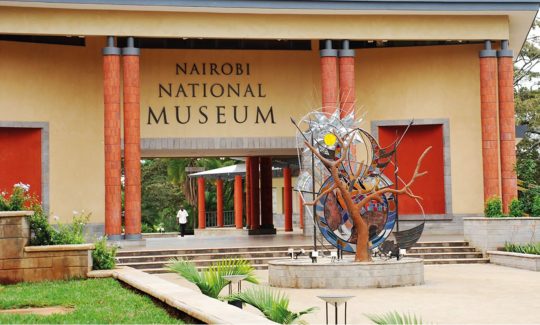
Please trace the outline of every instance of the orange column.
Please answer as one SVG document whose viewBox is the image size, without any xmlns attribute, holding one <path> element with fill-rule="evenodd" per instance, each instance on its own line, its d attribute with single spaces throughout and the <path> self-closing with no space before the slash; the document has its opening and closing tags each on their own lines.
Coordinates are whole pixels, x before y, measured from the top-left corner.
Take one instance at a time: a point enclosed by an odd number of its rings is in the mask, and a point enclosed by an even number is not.
<svg viewBox="0 0 540 325">
<path fill-rule="evenodd" d="M 250 229 L 252 215 L 251 202 L 251 195 L 252 191 L 251 184 L 251 165 L 252 161 L 251 157 L 246 157 L 246 164 L 245 169 L 246 167 L 245 181 L 246 193 L 245 197 L 246 203 L 246 229 Z"/>
<path fill-rule="evenodd" d="M 517 197 L 517 176 L 515 172 L 516 158 L 515 125 L 514 91 L 513 84 L 513 76 L 514 72 L 513 65 L 513 51 L 508 49 L 508 41 L 501 41 L 501 50 L 497 51 L 498 61 L 498 85 L 499 113 L 500 151 L 502 200 L 504 213 L 508 213 L 508 208 L 511 201 Z"/>
<path fill-rule="evenodd" d="M 140 50 L 134 47 L 134 41 L 132 37 L 129 37 L 127 47 L 122 49 L 123 59 L 123 86 L 124 108 L 124 158 L 125 180 L 125 238 L 135 240 L 142 238 L 141 233 L 141 170 L 140 161 L 141 157 L 140 152 L 140 87 L 139 60 Z"/>
<path fill-rule="evenodd" d="M 336 110 L 338 105 L 337 101 L 338 93 L 337 49 L 332 49 L 332 40 L 325 40 L 325 48 L 320 51 L 321 78 L 322 94 L 322 111 L 329 115 L 333 114 Z"/>
<path fill-rule="evenodd" d="M 234 205 L 235 225 L 236 229 L 242 229 L 243 225 L 242 218 L 243 209 L 242 188 L 242 176 L 240 175 L 236 175 L 234 181 Z"/>
<path fill-rule="evenodd" d="M 304 209 L 302 196 L 299 194 L 298 193 L 299 211 L 299 216 L 300 228 L 303 229 L 304 227 Z"/>
<path fill-rule="evenodd" d="M 107 37 L 107 46 L 103 50 L 103 75 L 104 97 L 104 139 L 105 161 L 105 233 L 110 240 L 120 240 L 122 232 L 121 207 L 121 117 L 120 90 L 120 58 L 121 50 L 114 45 L 114 37 Z"/>
<path fill-rule="evenodd" d="M 205 181 L 203 177 L 199 177 L 197 180 L 198 190 L 198 228 L 201 229 L 205 229 L 206 225 L 206 220 L 205 216 L 206 212 L 205 207 Z"/>
<path fill-rule="evenodd" d="M 290 167 L 283 167 L 284 187 L 284 193 L 283 197 L 284 211 L 284 219 L 285 231 L 293 231 L 292 218 L 292 189 L 291 182 L 292 184 L 291 176 L 291 172 Z"/>
<path fill-rule="evenodd" d="M 224 221 L 223 200 L 223 180 L 221 179 L 217 179 L 216 182 L 216 193 L 217 199 L 216 197 L 217 207 L 217 227 L 223 227 L 224 225 Z"/>
<path fill-rule="evenodd" d="M 500 196 L 498 163 L 499 159 L 498 150 L 497 109 L 497 66 L 496 51 L 491 49 L 491 41 L 485 41 L 485 49 L 480 52 L 480 86 L 481 106 L 482 151 L 483 161 L 484 201 L 494 196 Z"/>
<path fill-rule="evenodd" d="M 272 157 L 260 157 L 260 181 L 261 185 L 260 194 L 261 218 L 261 228 L 268 229 L 274 229 L 273 220 L 272 178 Z"/>
<path fill-rule="evenodd" d="M 250 230 L 256 230 L 260 228 L 260 205 L 259 174 L 259 157 L 251 157 L 251 161 L 250 168 L 251 172 L 250 187 L 251 191 L 250 196 L 250 203 L 251 213 Z"/>
<path fill-rule="evenodd" d="M 355 85 L 355 51 L 349 48 L 349 40 L 343 40 L 343 48 L 339 52 L 339 67 L 340 111 L 340 117 L 343 118 L 351 113 L 354 113 L 354 107 L 356 102 Z"/>
</svg>

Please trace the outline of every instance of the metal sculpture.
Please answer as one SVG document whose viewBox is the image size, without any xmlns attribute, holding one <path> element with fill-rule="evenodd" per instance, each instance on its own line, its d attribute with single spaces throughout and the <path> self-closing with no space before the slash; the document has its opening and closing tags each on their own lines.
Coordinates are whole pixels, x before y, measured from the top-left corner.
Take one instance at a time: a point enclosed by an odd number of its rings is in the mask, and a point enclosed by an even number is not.
<svg viewBox="0 0 540 325">
<path fill-rule="evenodd" d="M 416 179 L 428 173 L 419 171 L 423 159 L 431 148 L 427 148 L 419 158 L 413 176 L 400 189 L 382 172 L 391 163 L 396 152 L 399 141 L 388 147 L 382 149 L 375 139 L 366 131 L 359 127 L 361 120 L 355 120 L 352 113 L 341 119 L 338 110 L 332 115 L 317 111 L 308 114 L 297 123 L 292 120 L 298 130 L 297 139 L 301 172 L 297 182 L 297 190 L 304 194 L 309 193 L 313 194 L 313 199 L 304 198 L 305 205 L 313 205 L 313 214 L 314 220 L 325 239 L 338 249 L 355 253 L 355 261 L 371 261 L 370 251 L 383 243 L 393 230 L 397 217 L 397 194 L 404 194 L 417 200 L 422 200 L 409 189 Z M 403 244 L 417 241 L 423 229 L 423 222 L 421 228 L 417 227 L 403 232 L 401 237 L 396 233 L 398 247 L 404 247 L 400 245 L 400 240 L 406 239 Z"/>
</svg>

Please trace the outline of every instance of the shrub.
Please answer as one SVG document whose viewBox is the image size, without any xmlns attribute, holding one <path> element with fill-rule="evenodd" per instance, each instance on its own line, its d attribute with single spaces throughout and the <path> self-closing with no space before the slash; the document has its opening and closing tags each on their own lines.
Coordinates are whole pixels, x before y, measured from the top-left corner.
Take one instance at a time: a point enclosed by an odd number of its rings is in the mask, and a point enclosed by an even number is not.
<svg viewBox="0 0 540 325">
<path fill-rule="evenodd" d="M 496 197 L 491 197 L 493 198 L 488 199 L 486 203 L 485 210 L 484 210 L 486 218 L 498 218 L 503 216 L 502 209 L 502 203 L 500 198 Z"/>
<path fill-rule="evenodd" d="M 27 209 L 31 207 L 34 203 L 34 198 L 28 193 L 30 186 L 22 183 L 18 183 L 13 186 L 12 193 L 8 197 L 8 193 L 4 192 L 0 193 L 0 211 L 19 211 Z"/>
<path fill-rule="evenodd" d="M 236 293 L 228 297 L 227 300 L 232 301 L 240 301 L 251 305 L 261 311 L 267 319 L 280 324 L 291 324 L 298 321 L 301 316 L 306 314 L 311 313 L 317 309 L 315 306 L 299 312 L 293 312 L 289 310 L 289 298 L 284 294 L 278 291 L 271 290 L 267 287 L 260 287 L 256 286 L 245 291 Z"/>
<path fill-rule="evenodd" d="M 540 195 L 538 195 L 534 197 L 531 209 L 531 215 L 535 217 L 540 217 Z"/>
<path fill-rule="evenodd" d="M 521 217 L 524 215 L 523 206 L 521 202 L 517 199 L 513 199 L 510 203 L 509 208 L 509 215 L 512 217 Z"/>
<path fill-rule="evenodd" d="M 412 325 L 415 324 L 422 324 L 422 319 L 413 314 L 414 315 L 408 314 L 410 313 L 405 314 L 401 314 L 395 311 L 379 315 L 375 314 L 363 314 L 367 317 L 374 323 L 379 325 L 394 324 Z"/>
<path fill-rule="evenodd" d="M 50 245 L 54 245 L 55 235 L 55 231 L 49 223 L 47 217 L 43 212 L 40 206 L 37 206 L 34 210 L 34 214 L 28 218 L 30 228 L 32 232 L 32 235 L 30 240 L 30 244 L 35 246 Z"/>
<path fill-rule="evenodd" d="M 200 289 L 201 293 L 213 298 L 218 298 L 220 291 L 229 283 L 222 277 L 226 275 L 247 275 L 245 280 L 252 283 L 258 283 L 258 281 L 255 277 L 254 273 L 254 269 L 249 262 L 243 259 L 226 259 L 212 263 L 212 264 L 209 268 L 199 272 L 193 263 L 189 261 L 180 259 L 170 259 L 167 268 L 177 273 L 190 282 L 194 283 Z"/>
<path fill-rule="evenodd" d="M 106 270 L 113 269 L 116 265 L 116 258 L 117 248 L 115 245 L 109 246 L 107 244 L 107 240 L 105 236 L 98 239 L 95 243 L 95 249 L 92 251 L 93 267 L 94 270 Z"/>
<path fill-rule="evenodd" d="M 73 222 L 69 224 L 57 224 L 58 229 L 54 234 L 54 242 L 56 245 L 69 244 L 81 244 L 85 242 L 84 233 L 84 229 L 89 219 L 91 214 L 83 212 L 79 214 L 74 210 Z"/>
<path fill-rule="evenodd" d="M 504 250 L 508 252 L 520 253 L 525 254 L 529 254 L 540 255 L 540 242 L 536 243 L 531 243 L 522 245 L 522 244 L 505 243 Z"/>
</svg>

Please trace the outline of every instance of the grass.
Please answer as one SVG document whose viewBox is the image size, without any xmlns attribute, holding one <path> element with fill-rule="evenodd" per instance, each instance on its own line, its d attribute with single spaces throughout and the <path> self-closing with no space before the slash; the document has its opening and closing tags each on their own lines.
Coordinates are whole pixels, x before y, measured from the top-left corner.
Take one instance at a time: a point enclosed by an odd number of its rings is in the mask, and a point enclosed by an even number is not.
<svg viewBox="0 0 540 325">
<path fill-rule="evenodd" d="M 117 280 L 110 279 L 95 279 L 33 283 L 27 283 L 5 286 L 0 291 L 0 309 L 7 309 L 31 307 L 60 306 L 76 308 L 73 312 L 63 315 L 38 316 L 34 315 L 0 315 L 0 324 L 29 323 L 49 324 L 53 323 L 76 324 L 109 324 L 113 323 L 128 324 L 147 324 L 151 323 L 170 324 L 176 324 L 184 322 L 169 315 L 167 311 L 159 306 L 148 296 L 140 294 L 132 290 L 123 287 Z"/>
<path fill-rule="evenodd" d="M 527 254 L 540 255 L 540 242 L 535 243 L 521 244 L 505 243 L 504 250 L 508 252 Z"/>
</svg>

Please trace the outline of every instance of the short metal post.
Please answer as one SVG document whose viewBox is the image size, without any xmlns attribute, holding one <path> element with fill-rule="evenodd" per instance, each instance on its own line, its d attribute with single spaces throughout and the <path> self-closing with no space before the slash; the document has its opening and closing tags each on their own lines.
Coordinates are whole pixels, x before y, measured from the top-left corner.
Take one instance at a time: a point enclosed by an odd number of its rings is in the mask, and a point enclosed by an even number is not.
<svg viewBox="0 0 540 325">
<path fill-rule="evenodd" d="M 336 301 L 335 303 L 335 324 L 337 325 L 338 323 L 338 306 Z"/>
<path fill-rule="evenodd" d="M 347 319 L 347 302 L 345 302 L 344 313 L 344 324 L 346 325 Z"/>
<path fill-rule="evenodd" d="M 328 302 L 325 302 L 326 308 L 326 324 L 328 325 Z"/>
</svg>

